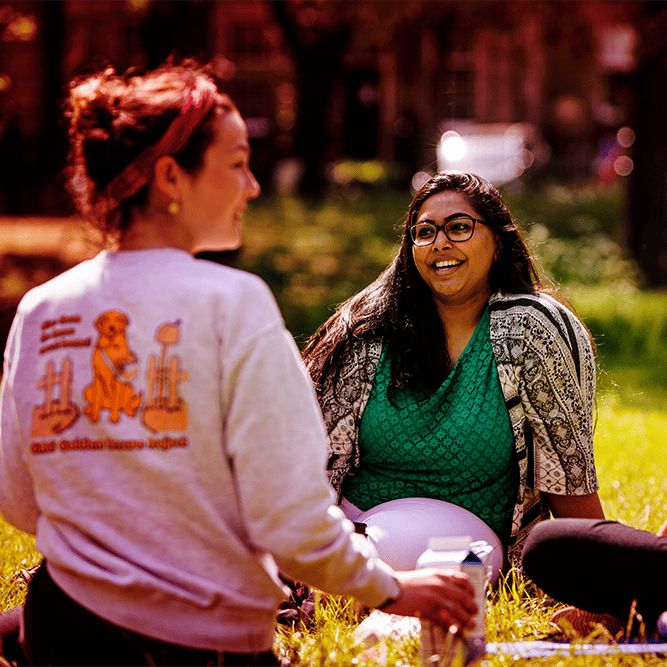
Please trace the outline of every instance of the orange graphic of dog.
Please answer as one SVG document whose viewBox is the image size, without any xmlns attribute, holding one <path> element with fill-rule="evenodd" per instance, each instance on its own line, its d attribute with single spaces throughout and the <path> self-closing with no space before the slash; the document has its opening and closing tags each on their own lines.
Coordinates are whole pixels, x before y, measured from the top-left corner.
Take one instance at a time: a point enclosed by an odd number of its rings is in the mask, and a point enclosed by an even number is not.
<svg viewBox="0 0 667 667">
<path fill-rule="evenodd" d="M 136 358 L 128 347 L 125 332 L 130 320 L 124 313 L 117 311 L 107 311 L 97 318 L 95 325 L 99 332 L 92 358 L 93 374 L 93 383 L 84 389 L 84 397 L 90 404 L 83 409 L 84 414 L 95 424 L 99 419 L 101 409 L 110 410 L 109 421 L 115 423 L 119 422 L 121 410 L 131 417 L 136 415 L 142 400 L 141 393 L 134 394 L 134 387 L 129 382 L 136 374 L 136 369 L 125 373 L 125 366 L 136 362 Z"/>
</svg>

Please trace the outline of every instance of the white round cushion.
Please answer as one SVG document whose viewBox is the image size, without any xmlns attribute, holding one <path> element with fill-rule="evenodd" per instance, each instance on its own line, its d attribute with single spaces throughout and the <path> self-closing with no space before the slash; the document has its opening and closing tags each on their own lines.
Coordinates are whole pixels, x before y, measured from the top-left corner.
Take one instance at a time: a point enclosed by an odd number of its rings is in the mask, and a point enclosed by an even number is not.
<svg viewBox="0 0 667 667">
<path fill-rule="evenodd" d="M 427 548 L 429 537 L 447 537 L 470 536 L 472 542 L 485 541 L 494 549 L 486 559 L 486 564 L 492 568 L 490 582 L 494 584 L 504 564 L 504 549 L 500 540 L 493 530 L 476 515 L 467 510 L 448 502 L 427 498 L 407 498 L 388 501 L 360 514 L 354 521 L 366 524 L 366 532 L 368 537 L 375 546 L 381 558 L 395 570 L 401 571 L 414 569 L 418 558 Z"/>
</svg>

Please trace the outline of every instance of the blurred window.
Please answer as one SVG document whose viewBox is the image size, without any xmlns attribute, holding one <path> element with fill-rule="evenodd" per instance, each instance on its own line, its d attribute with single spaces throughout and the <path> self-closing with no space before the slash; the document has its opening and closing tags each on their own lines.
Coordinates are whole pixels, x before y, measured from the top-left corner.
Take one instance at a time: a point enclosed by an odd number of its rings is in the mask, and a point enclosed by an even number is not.
<svg viewBox="0 0 667 667">
<path fill-rule="evenodd" d="M 463 70 L 450 70 L 441 72 L 439 85 L 437 89 L 437 108 L 443 111 L 443 117 L 454 119 L 467 119 L 474 118 L 475 111 L 474 98 L 474 72 Z"/>
<path fill-rule="evenodd" d="M 470 26 L 464 26 L 455 20 L 441 22 L 439 28 L 440 53 L 442 66 L 440 70 L 439 80 L 436 92 L 437 98 L 436 102 L 439 112 L 443 117 L 453 119 L 469 119 L 475 117 L 475 104 L 474 38 L 475 30 Z"/>
<path fill-rule="evenodd" d="M 258 54 L 271 50 L 271 46 L 265 36 L 264 31 L 262 26 L 255 23 L 237 23 L 233 25 L 232 36 L 234 47 L 234 52 L 240 54 Z"/>
</svg>

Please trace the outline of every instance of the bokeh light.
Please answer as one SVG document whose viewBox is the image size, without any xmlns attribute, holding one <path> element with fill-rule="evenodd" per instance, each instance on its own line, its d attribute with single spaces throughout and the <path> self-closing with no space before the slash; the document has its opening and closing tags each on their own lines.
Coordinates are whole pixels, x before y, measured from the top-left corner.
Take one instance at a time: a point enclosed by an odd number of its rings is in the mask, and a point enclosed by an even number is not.
<svg viewBox="0 0 667 667">
<path fill-rule="evenodd" d="M 430 173 L 423 171 L 419 171 L 412 176 L 411 183 L 411 187 L 413 192 L 417 192 L 431 177 Z"/>
<path fill-rule="evenodd" d="M 632 159 L 628 156 L 623 155 L 619 157 L 614 161 L 613 166 L 615 172 L 620 176 L 627 176 L 631 174 L 634 168 L 634 164 Z"/>
<path fill-rule="evenodd" d="M 461 136 L 455 131 L 449 131 L 444 133 L 441 140 L 442 144 L 442 154 L 445 159 L 449 161 L 460 161 L 467 153 L 467 147 L 465 142 Z"/>
<path fill-rule="evenodd" d="M 635 131 L 631 127 L 625 126 L 619 129 L 616 135 L 616 138 L 618 145 L 624 148 L 630 148 L 634 144 L 636 137 Z"/>
</svg>

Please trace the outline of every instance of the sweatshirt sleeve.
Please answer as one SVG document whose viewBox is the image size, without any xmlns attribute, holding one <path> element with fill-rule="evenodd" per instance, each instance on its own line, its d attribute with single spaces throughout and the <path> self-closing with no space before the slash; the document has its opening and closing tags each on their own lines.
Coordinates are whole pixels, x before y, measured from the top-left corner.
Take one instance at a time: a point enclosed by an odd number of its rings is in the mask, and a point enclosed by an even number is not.
<svg viewBox="0 0 667 667">
<path fill-rule="evenodd" d="M 362 537 L 354 534 L 353 526 L 333 503 L 333 495 L 326 479 L 326 434 L 314 391 L 294 342 L 282 324 L 254 336 L 225 370 L 223 393 L 227 400 L 225 440 L 237 487 L 236 492 L 250 542 L 256 549 L 270 551 L 283 573 L 330 593 L 351 595 L 368 605 L 375 606 L 399 595 L 400 588 L 390 567 L 380 560 L 372 545 Z"/>
<path fill-rule="evenodd" d="M 32 480 L 24 454 L 25 450 L 19 425 L 14 396 L 14 379 L 16 372 L 15 361 L 20 344 L 20 334 L 22 327 L 22 318 L 19 313 L 15 318 L 8 339 L 5 352 L 2 383 L 0 390 L 0 512 L 10 524 L 28 533 L 35 534 L 39 512 L 35 498 Z"/>
</svg>

